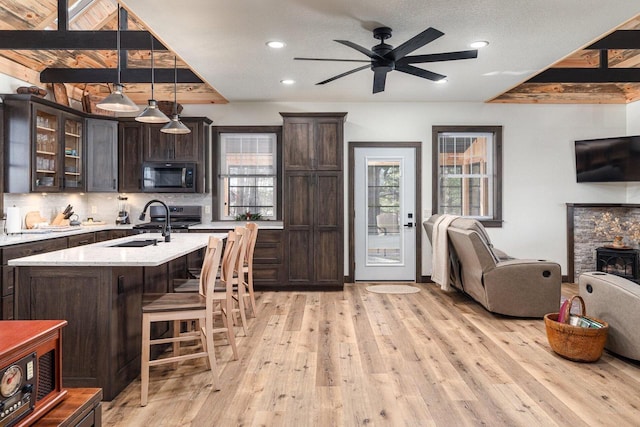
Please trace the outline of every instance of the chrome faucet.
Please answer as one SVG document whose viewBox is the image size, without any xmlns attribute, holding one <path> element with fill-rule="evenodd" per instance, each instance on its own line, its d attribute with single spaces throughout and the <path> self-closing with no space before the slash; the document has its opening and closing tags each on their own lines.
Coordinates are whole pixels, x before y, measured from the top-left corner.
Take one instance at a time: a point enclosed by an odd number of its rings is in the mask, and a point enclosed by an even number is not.
<svg viewBox="0 0 640 427">
<path fill-rule="evenodd" d="M 153 199 L 148 202 L 144 207 L 142 212 L 139 217 L 140 220 L 144 220 L 145 218 L 147 208 L 153 203 L 157 203 L 161 204 L 164 208 L 166 213 L 164 227 L 163 225 L 162 234 L 165 242 L 170 242 L 170 211 L 167 205 L 163 202 L 157 199 Z"/>
</svg>

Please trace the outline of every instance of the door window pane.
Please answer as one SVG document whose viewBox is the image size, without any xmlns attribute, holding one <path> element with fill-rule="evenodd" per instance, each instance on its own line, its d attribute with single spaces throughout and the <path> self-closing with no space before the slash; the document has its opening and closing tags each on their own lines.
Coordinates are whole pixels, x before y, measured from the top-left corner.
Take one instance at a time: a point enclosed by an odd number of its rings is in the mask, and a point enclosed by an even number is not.
<svg viewBox="0 0 640 427">
<path fill-rule="evenodd" d="M 402 263 L 400 219 L 400 162 L 391 160 L 367 160 L 367 186 L 368 196 L 367 219 L 368 224 L 367 255 L 367 265 L 385 265 Z"/>
</svg>

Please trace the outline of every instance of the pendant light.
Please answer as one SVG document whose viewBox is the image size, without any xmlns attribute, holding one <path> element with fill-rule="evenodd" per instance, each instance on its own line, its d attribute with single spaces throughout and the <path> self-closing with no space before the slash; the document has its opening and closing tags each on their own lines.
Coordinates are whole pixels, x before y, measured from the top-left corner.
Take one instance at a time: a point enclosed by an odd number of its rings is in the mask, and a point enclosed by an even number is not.
<svg viewBox="0 0 640 427">
<path fill-rule="evenodd" d="M 177 109 L 177 57 L 174 57 L 174 103 L 173 114 L 169 123 L 166 124 L 160 131 L 164 133 L 175 134 L 187 134 L 192 131 L 180 121 L 179 116 Z"/>
<path fill-rule="evenodd" d="M 118 112 L 135 112 L 139 111 L 138 106 L 129 98 L 123 93 L 123 86 L 121 82 L 120 45 L 120 6 L 118 5 L 117 37 L 117 82 L 114 86 L 113 92 L 95 105 L 104 110 Z"/>
<path fill-rule="evenodd" d="M 170 121 L 170 120 L 163 112 L 158 109 L 157 102 L 154 98 L 154 65 L 153 42 L 153 37 L 151 37 L 151 73 L 152 71 L 151 80 L 151 99 L 148 100 L 148 105 L 142 113 L 135 118 L 136 121 L 147 123 L 166 123 Z"/>
</svg>

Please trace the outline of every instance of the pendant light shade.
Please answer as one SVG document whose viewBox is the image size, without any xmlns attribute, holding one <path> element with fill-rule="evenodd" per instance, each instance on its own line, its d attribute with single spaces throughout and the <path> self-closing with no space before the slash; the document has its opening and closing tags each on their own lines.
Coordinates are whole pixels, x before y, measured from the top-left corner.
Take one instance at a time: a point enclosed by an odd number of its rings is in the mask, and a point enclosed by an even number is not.
<svg viewBox="0 0 640 427">
<path fill-rule="evenodd" d="M 189 128 L 180 121 L 178 114 L 174 114 L 171 118 L 170 122 L 165 125 L 160 131 L 164 133 L 177 134 L 187 134 L 191 132 Z"/>
<path fill-rule="evenodd" d="M 175 134 L 187 134 L 192 131 L 180 121 L 178 112 L 177 111 L 177 59 L 178 58 L 174 57 L 174 110 L 170 122 L 165 125 L 160 131 L 164 133 Z"/>
<path fill-rule="evenodd" d="M 117 66 L 118 82 L 114 86 L 113 92 L 96 105 L 98 107 L 104 110 L 116 112 L 134 112 L 139 111 L 138 106 L 129 98 L 123 93 L 123 86 L 121 83 L 120 49 L 120 7 L 118 3 L 118 19 L 116 35 L 117 35 Z"/>
<path fill-rule="evenodd" d="M 139 111 L 138 106 L 129 98 L 123 93 L 123 86 L 117 82 L 114 86 L 114 91 L 100 102 L 95 105 L 104 110 L 118 112 L 134 112 Z"/>
<path fill-rule="evenodd" d="M 170 121 L 170 120 L 163 112 L 158 109 L 157 102 L 154 98 L 154 67 L 153 44 L 153 37 L 151 37 L 151 99 L 148 100 L 148 105 L 142 113 L 135 118 L 136 121 L 147 123 L 166 123 Z"/>
</svg>

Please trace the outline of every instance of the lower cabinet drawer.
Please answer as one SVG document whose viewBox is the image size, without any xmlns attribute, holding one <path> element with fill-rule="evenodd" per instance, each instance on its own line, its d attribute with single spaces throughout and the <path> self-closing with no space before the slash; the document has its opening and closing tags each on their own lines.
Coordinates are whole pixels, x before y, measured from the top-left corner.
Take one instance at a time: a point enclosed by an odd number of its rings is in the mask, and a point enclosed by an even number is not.
<svg viewBox="0 0 640 427">
<path fill-rule="evenodd" d="M 2 264 L 5 265 L 12 259 L 24 257 L 37 254 L 44 253 L 67 248 L 67 237 L 51 239 L 31 243 L 27 243 L 9 246 L 4 247 L 2 251 Z"/>
<path fill-rule="evenodd" d="M 96 242 L 96 238 L 95 233 L 86 233 L 78 235 L 68 237 L 68 247 L 75 247 L 90 244 Z"/>
</svg>

